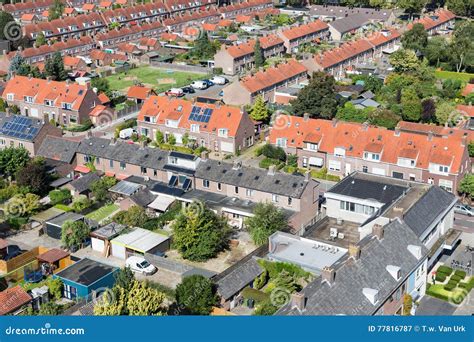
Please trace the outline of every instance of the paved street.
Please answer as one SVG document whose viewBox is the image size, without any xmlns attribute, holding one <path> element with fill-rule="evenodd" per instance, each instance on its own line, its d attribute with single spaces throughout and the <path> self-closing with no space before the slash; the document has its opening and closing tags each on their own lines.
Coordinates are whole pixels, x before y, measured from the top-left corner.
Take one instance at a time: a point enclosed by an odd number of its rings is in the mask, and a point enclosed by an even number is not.
<svg viewBox="0 0 474 342">
<path fill-rule="evenodd" d="M 454 228 L 455 228 L 464 232 L 470 233 L 474 233 L 474 217 L 470 217 L 465 215 L 459 214 L 455 214 Z"/>
</svg>

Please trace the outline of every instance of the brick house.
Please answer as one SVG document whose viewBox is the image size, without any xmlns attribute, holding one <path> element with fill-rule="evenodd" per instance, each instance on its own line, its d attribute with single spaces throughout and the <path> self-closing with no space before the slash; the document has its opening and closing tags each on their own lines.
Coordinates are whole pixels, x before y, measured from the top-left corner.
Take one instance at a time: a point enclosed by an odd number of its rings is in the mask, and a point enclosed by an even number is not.
<svg viewBox="0 0 474 342">
<path fill-rule="evenodd" d="M 266 101 L 274 102 L 274 97 L 277 90 L 301 83 L 307 79 L 307 71 L 306 67 L 297 61 L 293 59 L 269 68 L 265 70 L 260 70 L 254 74 L 245 77 L 232 83 L 222 90 L 224 91 L 223 99 L 226 104 L 233 105 L 252 104 L 257 96 L 262 95 Z"/>
<path fill-rule="evenodd" d="M 155 140 L 156 132 L 161 131 L 167 140 L 170 134 L 176 138 L 177 144 L 182 144 L 183 135 L 187 134 L 190 141 L 199 146 L 205 147 L 212 151 L 232 153 L 242 150 L 253 145 L 255 132 L 253 122 L 245 111 L 242 111 L 238 108 L 216 104 L 193 103 L 189 101 L 161 96 L 151 96 L 146 99 L 137 119 L 138 130 L 140 134 Z"/>
<path fill-rule="evenodd" d="M 95 92 L 86 85 L 81 85 L 67 81 L 61 82 L 40 79 L 22 76 L 14 76 L 7 82 L 2 97 L 10 106 L 15 105 L 20 109 L 20 113 L 25 116 L 47 121 L 53 120 L 59 124 L 63 125 L 76 124 L 81 124 L 89 119 L 89 114 L 100 102 Z"/>
<path fill-rule="evenodd" d="M 443 8 L 440 8 L 432 13 L 417 20 L 407 26 L 407 29 L 412 29 L 413 25 L 418 23 L 422 24 L 425 28 L 429 35 L 435 35 L 438 31 L 447 29 L 449 27 L 453 27 L 455 22 L 455 14 L 448 10 Z"/>
<path fill-rule="evenodd" d="M 401 131 L 397 129 L 393 131 L 363 124 L 317 119 L 310 119 L 306 116 L 302 117 L 279 117 L 274 122 L 285 122 L 285 125 L 273 126 L 269 138 L 270 143 L 284 148 L 286 152 L 298 155 L 298 166 L 306 168 L 317 168 L 326 167 L 329 173 L 338 176 L 343 176 L 355 171 L 388 176 L 395 178 L 417 181 L 438 185 L 448 191 L 455 192 L 460 181 L 471 168 L 471 163 L 467 149 L 467 139 L 461 135 L 452 135 L 447 139 L 439 136 L 416 134 Z"/>
<path fill-rule="evenodd" d="M 329 28 L 327 24 L 317 19 L 316 21 L 301 25 L 292 27 L 287 29 L 279 29 L 277 33 L 280 38 L 284 41 L 284 45 L 286 49 L 287 53 L 291 53 L 295 51 L 300 45 L 307 43 L 312 43 L 320 39 L 324 39 L 328 37 L 329 33 Z"/>
<path fill-rule="evenodd" d="M 20 115 L 10 115 L 7 113 L 0 113 L 0 149 L 8 147 L 23 147 L 29 151 L 31 157 L 35 157 L 46 136 L 62 137 L 62 130 L 40 119 L 32 118 L 26 118 Z"/>
<path fill-rule="evenodd" d="M 223 72 L 228 75 L 233 75 L 254 67 L 254 54 L 255 40 L 249 40 L 249 41 L 228 47 L 225 44 L 221 45 L 221 49 L 214 55 L 215 67 L 222 68 Z M 269 36 L 260 37 L 259 42 L 265 59 L 277 56 L 281 56 L 283 54 L 284 50 L 283 40 L 275 35 L 267 35 Z"/>
</svg>

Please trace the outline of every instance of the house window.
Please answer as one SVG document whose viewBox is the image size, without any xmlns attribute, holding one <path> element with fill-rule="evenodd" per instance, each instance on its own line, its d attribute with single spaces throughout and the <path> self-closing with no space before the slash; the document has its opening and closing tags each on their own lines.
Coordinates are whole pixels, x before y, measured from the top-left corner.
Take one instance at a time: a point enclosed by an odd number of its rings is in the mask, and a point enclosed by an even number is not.
<svg viewBox="0 0 474 342">
<path fill-rule="evenodd" d="M 340 209 L 343 210 L 357 213 L 367 215 L 372 215 L 375 211 L 375 207 L 345 201 L 340 201 Z"/>
<path fill-rule="evenodd" d="M 275 194 L 272 194 L 272 202 L 277 203 L 279 202 L 279 196 Z"/>
<path fill-rule="evenodd" d="M 453 188 L 453 182 L 449 180 L 441 179 L 439 181 L 439 186 L 445 190 L 449 192 L 452 192 Z"/>
<path fill-rule="evenodd" d="M 83 157 L 84 161 L 84 163 L 87 163 L 91 161 L 92 159 L 90 156 L 86 155 L 84 155 L 84 159 Z"/>
<path fill-rule="evenodd" d="M 276 145 L 279 147 L 286 148 L 287 144 L 287 139 L 285 138 L 277 138 L 276 141 Z"/>
<path fill-rule="evenodd" d="M 308 165 L 308 159 L 307 157 L 303 157 L 302 164 L 302 165 L 305 169 Z"/>
<path fill-rule="evenodd" d="M 235 186 L 234 189 L 235 194 L 238 194 L 239 192 L 239 187 Z"/>
<path fill-rule="evenodd" d="M 439 165 L 439 171 L 443 173 L 448 173 L 448 168 L 449 170 L 448 166 Z"/>
<path fill-rule="evenodd" d="M 220 192 L 222 189 L 222 184 L 221 183 L 217 183 L 217 188 Z"/>
<path fill-rule="evenodd" d="M 392 177 L 395 178 L 400 179 L 404 179 L 404 174 L 400 172 L 397 172 L 393 171 L 392 173 Z"/>
<path fill-rule="evenodd" d="M 368 173 L 368 166 L 365 166 L 365 164 L 362 168 L 362 170 L 364 173 Z"/>
<path fill-rule="evenodd" d="M 288 206 L 291 206 L 292 204 L 292 198 L 290 197 L 288 197 Z"/>
<path fill-rule="evenodd" d="M 120 162 L 120 168 L 121 170 L 125 170 L 126 166 L 126 163 L 124 162 Z"/>
<path fill-rule="evenodd" d="M 307 145 L 309 150 L 316 151 L 317 151 L 318 147 L 318 145 L 313 143 L 308 143 Z"/>
<path fill-rule="evenodd" d="M 199 130 L 199 125 L 197 124 L 191 124 L 191 127 L 190 128 L 191 132 L 198 133 L 199 133 L 200 129 Z"/>
<path fill-rule="evenodd" d="M 112 168 L 114 167 L 114 162 L 115 161 L 111 160 L 109 162 L 109 167 Z"/>
<path fill-rule="evenodd" d="M 334 171 L 340 171 L 341 169 L 341 163 L 338 161 L 330 160 L 328 166 L 329 170 Z"/>
<path fill-rule="evenodd" d="M 224 129 L 226 128 L 222 129 L 219 129 L 218 134 L 219 137 L 227 137 L 228 135 L 228 129 Z"/>
<path fill-rule="evenodd" d="M 205 188 L 209 188 L 209 180 L 204 179 L 203 182 L 203 187 Z"/>
<path fill-rule="evenodd" d="M 253 195 L 253 190 L 251 189 L 246 189 L 246 196 L 248 197 L 252 197 Z"/>
<path fill-rule="evenodd" d="M 153 176 L 155 176 L 156 178 L 157 174 L 157 170 L 153 170 Z"/>
<path fill-rule="evenodd" d="M 176 157 L 170 157 L 170 159 L 169 159 L 171 164 L 178 164 L 178 158 Z"/>
<path fill-rule="evenodd" d="M 10 93 L 8 94 L 7 95 L 7 100 L 10 101 L 14 101 L 14 94 Z"/>
<path fill-rule="evenodd" d="M 98 157 L 96 157 L 95 161 L 98 166 L 100 163 L 100 158 Z"/>
<path fill-rule="evenodd" d="M 147 169 L 145 167 L 141 167 L 141 174 L 147 174 Z"/>
</svg>

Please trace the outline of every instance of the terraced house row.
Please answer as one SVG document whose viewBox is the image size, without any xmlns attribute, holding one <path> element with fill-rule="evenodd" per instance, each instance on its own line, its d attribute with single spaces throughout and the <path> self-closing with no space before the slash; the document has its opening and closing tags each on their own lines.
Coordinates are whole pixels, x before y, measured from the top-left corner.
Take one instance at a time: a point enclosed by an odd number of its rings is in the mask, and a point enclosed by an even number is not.
<svg viewBox="0 0 474 342">
<path fill-rule="evenodd" d="M 307 168 L 315 167 L 319 168 L 326 167 L 329 173 L 340 176 L 344 176 L 357 171 L 413 181 L 418 181 L 437 185 L 450 192 L 455 192 L 462 178 L 472 169 L 467 146 L 468 142 L 474 139 L 473 133 L 465 130 L 457 130 L 455 134 L 441 136 L 432 134 L 417 134 L 409 131 L 403 123 L 394 131 L 383 128 L 362 124 L 343 122 L 336 120 L 310 119 L 306 115 L 302 117 L 278 117 L 275 122 L 285 123 L 274 125 L 269 136 L 269 142 L 284 149 L 288 153 L 297 154 L 299 166 Z"/>
</svg>

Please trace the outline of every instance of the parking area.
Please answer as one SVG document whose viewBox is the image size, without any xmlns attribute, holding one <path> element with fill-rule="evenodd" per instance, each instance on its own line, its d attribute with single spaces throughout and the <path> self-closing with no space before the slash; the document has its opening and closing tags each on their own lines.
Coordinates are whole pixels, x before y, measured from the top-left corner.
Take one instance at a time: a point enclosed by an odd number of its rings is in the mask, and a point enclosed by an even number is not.
<svg viewBox="0 0 474 342">
<path fill-rule="evenodd" d="M 456 310 L 456 306 L 455 306 L 448 302 L 435 298 L 426 295 L 420 300 L 420 304 L 416 311 L 416 316 L 435 316 L 452 315 Z"/>
</svg>

